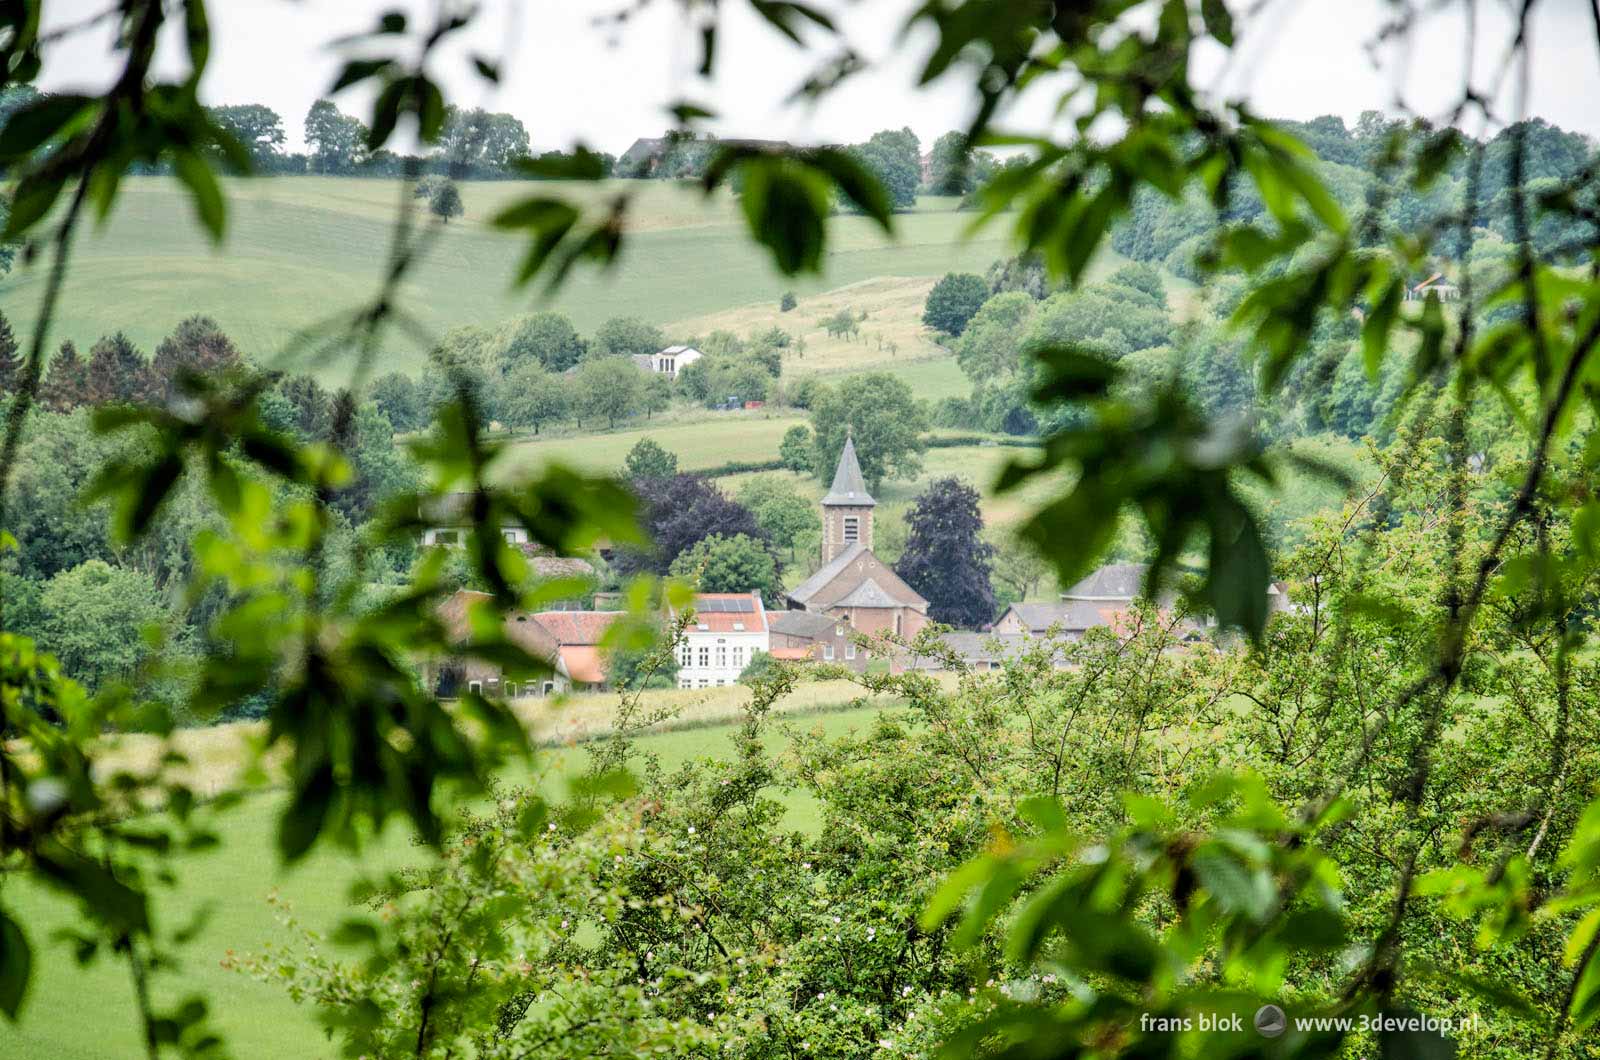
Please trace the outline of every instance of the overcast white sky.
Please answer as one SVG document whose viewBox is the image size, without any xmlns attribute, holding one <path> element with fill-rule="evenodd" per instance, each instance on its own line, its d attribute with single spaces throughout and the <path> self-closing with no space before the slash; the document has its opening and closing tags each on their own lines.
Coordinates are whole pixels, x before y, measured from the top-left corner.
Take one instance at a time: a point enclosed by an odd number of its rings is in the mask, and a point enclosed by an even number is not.
<svg viewBox="0 0 1600 1060">
<path fill-rule="evenodd" d="M 538 148 L 562 147 L 578 140 L 618 153 L 639 136 L 656 134 L 669 123 L 663 107 L 683 97 L 705 103 L 722 116 L 713 128 L 724 135 L 834 142 L 855 142 L 886 126 L 910 125 L 926 142 L 966 119 L 970 99 L 955 82 L 918 90 L 914 78 L 928 41 L 898 32 L 913 0 L 818 0 L 818 6 L 837 12 L 857 50 L 880 65 L 815 109 L 784 104 L 823 53 L 797 49 L 765 27 L 740 0 L 726 0 L 716 81 L 697 78 L 698 37 L 675 0 L 656 0 L 619 32 L 597 28 L 594 19 L 631 3 L 626 0 L 483 0 L 483 13 L 466 44 L 438 62 L 435 72 L 459 103 L 512 112 L 523 120 Z M 1437 18 L 1413 38 L 1413 55 L 1386 52 L 1384 70 L 1375 70 L 1365 50 L 1387 6 L 1382 0 L 1278 0 L 1246 36 L 1220 84 L 1223 95 L 1250 98 L 1261 113 L 1292 119 L 1335 113 L 1352 122 L 1365 109 L 1395 110 L 1396 91 L 1413 108 L 1436 114 L 1460 84 L 1464 49 L 1460 15 Z M 264 102 L 283 115 L 292 146 L 300 146 L 300 119 L 331 82 L 341 60 L 324 42 L 370 26 L 382 10 L 432 11 L 432 0 L 215 0 L 209 7 L 217 41 L 203 90 L 210 103 Z M 1526 111 L 1567 128 L 1600 137 L 1600 60 L 1587 0 L 1543 0 L 1535 25 L 1536 66 Z M 88 33 L 56 51 L 41 78 L 44 88 L 63 89 L 103 83 L 112 67 L 103 31 Z M 492 94 L 468 69 L 468 50 L 508 55 L 507 78 Z M 54 25 L 77 21 L 105 8 L 107 0 L 65 0 L 48 8 Z M 1484 38 L 1504 44 L 1503 0 L 1483 0 Z M 1042 99 L 1012 115 L 1011 125 L 1037 127 L 1050 113 Z M 351 92 L 338 98 L 342 108 L 365 118 L 368 99 Z M 1486 83 L 1496 55 L 1485 45 L 1478 58 L 1479 86 Z M 1218 54 L 1200 57 L 1202 84 L 1221 73 Z M 174 71 L 182 70 L 176 26 L 167 50 Z M 1498 101 L 1508 116 L 1518 108 L 1510 83 Z"/>
</svg>

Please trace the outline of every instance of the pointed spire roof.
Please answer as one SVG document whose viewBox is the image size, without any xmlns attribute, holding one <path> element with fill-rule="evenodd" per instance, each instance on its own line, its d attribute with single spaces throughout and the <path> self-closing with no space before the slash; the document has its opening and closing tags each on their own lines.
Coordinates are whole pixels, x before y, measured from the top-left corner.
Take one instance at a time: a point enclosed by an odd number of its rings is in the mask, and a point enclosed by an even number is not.
<svg viewBox="0 0 1600 1060">
<path fill-rule="evenodd" d="M 821 503 L 825 506 L 870 507 L 876 503 L 867 490 L 854 448 L 852 436 L 847 435 L 830 490 Z"/>
</svg>

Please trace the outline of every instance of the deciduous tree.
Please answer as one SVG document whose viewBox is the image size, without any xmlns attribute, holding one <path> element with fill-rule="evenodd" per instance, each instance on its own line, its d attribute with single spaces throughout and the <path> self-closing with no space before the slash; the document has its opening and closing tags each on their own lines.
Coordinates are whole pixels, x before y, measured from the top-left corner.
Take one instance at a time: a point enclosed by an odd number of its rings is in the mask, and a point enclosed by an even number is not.
<svg viewBox="0 0 1600 1060">
<path fill-rule="evenodd" d="M 623 470 L 624 477 L 631 481 L 650 479 L 669 479 L 678 473 L 677 456 L 649 438 L 641 438 L 629 451 L 624 461 Z"/>
<path fill-rule="evenodd" d="M 796 472 L 808 473 L 812 470 L 814 461 L 814 442 L 811 430 L 803 424 L 797 424 L 787 429 L 780 443 L 779 456 L 785 467 Z"/>
<path fill-rule="evenodd" d="M 774 558 L 766 542 L 741 534 L 726 536 L 718 534 L 704 538 L 679 554 L 672 563 L 669 572 L 675 576 L 693 581 L 700 591 L 710 593 L 740 593 L 760 591 L 767 600 L 775 600 L 782 588 Z"/>
<path fill-rule="evenodd" d="M 603 356 L 630 356 L 656 353 L 666 345 L 665 338 L 659 329 L 639 318 L 633 317 L 617 317 L 606 320 L 594 333 L 592 345 L 594 353 Z"/>
<path fill-rule="evenodd" d="M 624 419 L 642 412 L 644 380 L 641 372 L 629 359 L 618 357 L 607 357 L 585 362 L 578 370 L 575 377 L 576 403 L 586 416 L 605 419 L 608 427 L 614 427 L 619 419 Z"/>
<path fill-rule="evenodd" d="M 429 193 L 428 204 L 430 213 L 445 223 L 464 213 L 464 205 L 458 187 L 454 181 L 443 181 L 436 184 Z"/>
<path fill-rule="evenodd" d="M 868 485 L 875 490 L 886 477 L 909 478 L 918 474 L 925 445 L 922 436 L 928 428 L 926 410 L 905 381 L 884 373 L 871 373 L 853 378 L 825 393 L 812 410 L 811 421 L 814 433 L 812 469 L 824 481 L 832 475 L 847 436 L 853 434 L 856 453 Z"/>
<path fill-rule="evenodd" d="M 169 635 L 175 631 L 172 616 L 149 575 L 115 567 L 101 559 L 93 559 L 56 575 L 44 586 L 39 601 L 43 631 L 66 671 L 93 690 L 115 679 L 130 677 L 156 650 L 145 636 L 150 627 Z"/>
<path fill-rule="evenodd" d="M 943 277 L 931 290 L 926 300 L 923 319 L 925 325 L 951 336 L 959 336 L 990 295 L 988 285 L 982 277 L 968 273 L 957 274 L 951 273 Z"/>
<path fill-rule="evenodd" d="M 312 166 L 318 173 L 342 173 L 352 169 L 364 158 L 367 130 L 359 120 L 343 114 L 330 99 L 318 99 L 310 108 L 304 121 L 304 137 L 312 152 Z"/>
<path fill-rule="evenodd" d="M 568 318 L 556 312 L 543 312 L 516 318 L 501 329 L 496 336 L 497 357 L 502 373 L 508 374 L 516 367 L 531 360 L 536 361 L 552 372 L 562 372 L 578 363 L 585 351 L 586 345 Z"/>
<path fill-rule="evenodd" d="M 401 372 L 389 372 L 374 380 L 370 392 L 373 402 L 383 411 L 396 431 L 407 432 L 418 430 L 427 423 L 428 412 L 416 382 L 411 376 Z"/>
<path fill-rule="evenodd" d="M 741 488 L 736 499 L 754 513 L 758 523 L 775 545 L 788 549 L 790 558 L 794 559 L 797 540 L 821 531 L 821 522 L 816 505 L 809 499 L 800 495 L 791 483 L 778 476 L 765 475 L 753 478 Z"/>
<path fill-rule="evenodd" d="M 211 107 L 208 112 L 216 124 L 233 136 L 249 153 L 258 171 L 270 172 L 281 158 L 286 137 L 281 118 L 275 110 L 263 104 L 242 104 Z"/>
<path fill-rule="evenodd" d="M 537 436 L 543 425 L 557 422 L 571 415 L 573 410 L 573 385 L 565 376 L 549 372 L 536 360 L 517 365 L 500 384 L 500 397 L 497 403 L 500 417 L 508 426 L 525 428 L 531 427 Z"/>
</svg>

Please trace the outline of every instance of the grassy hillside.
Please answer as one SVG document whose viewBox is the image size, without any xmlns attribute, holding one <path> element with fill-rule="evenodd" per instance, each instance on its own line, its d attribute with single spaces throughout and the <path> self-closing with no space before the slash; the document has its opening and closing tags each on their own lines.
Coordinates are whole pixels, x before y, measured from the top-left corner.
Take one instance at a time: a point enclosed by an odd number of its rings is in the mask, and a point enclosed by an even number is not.
<svg viewBox="0 0 1600 1060">
<path fill-rule="evenodd" d="M 392 828 L 357 859 L 341 851 L 321 850 L 291 871 L 276 863 L 274 830 L 283 797 L 269 793 L 250 797 L 222 818 L 222 844 L 214 850 L 175 859 L 180 889 L 159 895 L 155 912 L 165 930 L 177 929 L 205 910 L 205 923 L 195 941 L 184 949 L 180 975 L 165 978 L 157 999 L 162 1005 L 196 990 L 203 991 L 218 1005 L 214 1015 L 236 1057 L 246 1060 L 292 1057 L 308 1060 L 337 1057 L 337 1047 L 325 1039 L 309 1008 L 298 1007 L 279 986 L 259 982 L 223 966 L 230 955 L 260 954 L 267 944 L 291 941 L 277 920 L 290 907 L 303 928 L 325 932 L 359 909 L 348 897 L 352 884 L 422 859 L 406 835 Z M 0 1056 L 44 1060 L 101 1060 L 142 1055 L 132 1014 L 132 991 L 125 964 L 104 958 L 80 970 L 67 955 L 65 943 L 50 943 L 50 932 L 77 921 L 73 907 L 29 885 L 7 889 L 7 906 L 27 925 L 37 945 L 59 947 L 36 966 L 30 1004 L 19 1027 L 0 1020 Z M 655 754 L 668 769 L 699 756 L 731 753 L 731 725 L 662 734 L 640 740 L 640 749 Z M 564 778 L 583 765 L 582 748 L 541 753 L 531 774 L 525 766 L 508 779 L 513 783 L 538 784 L 558 797 L 564 792 Z M 838 735 L 868 723 L 880 706 L 795 720 L 797 726 Z M 815 806 L 799 794 L 789 794 L 791 824 L 804 829 L 816 826 Z"/>
<path fill-rule="evenodd" d="M 401 185 L 396 181 L 313 177 L 262 178 L 230 184 L 230 230 L 225 245 L 213 249 L 194 222 L 188 200 L 169 178 L 130 178 L 108 224 L 80 236 L 55 335 L 86 345 L 105 333 L 124 329 L 146 352 L 185 315 L 209 313 L 248 351 L 265 360 L 296 331 L 356 305 L 373 291 L 383 265 Z M 603 276 L 580 273 L 550 303 L 587 332 L 612 315 L 636 315 L 664 325 L 755 303 L 775 304 L 787 288 L 806 296 L 879 277 L 934 278 L 952 269 L 982 270 L 1004 250 L 998 233 L 966 243 L 960 238 L 971 216 L 956 214 L 952 199 L 926 199 L 915 212 L 898 217 L 898 238 L 887 241 L 866 218 L 837 217 L 824 277 L 807 281 L 783 279 L 750 241 L 732 199 L 662 182 L 620 182 L 559 190 L 597 200 L 626 190 L 637 195 L 629 219 L 635 234 L 619 266 Z M 452 223 L 406 287 L 402 304 L 435 334 L 462 324 L 488 325 L 546 305 L 531 291 L 511 292 L 509 283 L 525 242 L 490 229 L 485 222 L 504 204 L 543 185 L 491 181 L 462 186 L 466 215 Z M 0 286 L 0 306 L 20 332 L 31 330 L 46 270 L 41 263 L 14 271 Z M 415 340 L 395 338 L 384 367 L 415 369 L 422 353 Z M 319 373 L 338 379 L 337 365 L 319 365 Z"/>
</svg>

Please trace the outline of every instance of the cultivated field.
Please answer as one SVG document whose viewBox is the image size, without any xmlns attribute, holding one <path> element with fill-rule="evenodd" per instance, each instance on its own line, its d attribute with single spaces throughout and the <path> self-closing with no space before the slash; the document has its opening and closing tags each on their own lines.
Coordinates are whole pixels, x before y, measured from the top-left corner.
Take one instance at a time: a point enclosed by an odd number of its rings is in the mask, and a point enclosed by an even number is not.
<svg viewBox="0 0 1600 1060">
<path fill-rule="evenodd" d="M 353 885 L 423 861 L 425 854 L 393 825 L 356 856 L 323 848 L 289 871 L 276 862 L 275 826 L 283 797 L 274 790 L 248 796 L 218 821 L 222 844 L 213 850 L 173 858 L 180 885 L 176 891 L 157 891 L 155 912 L 162 931 L 172 931 L 203 917 L 197 939 L 183 949 L 181 975 L 166 978 L 159 1005 L 200 990 L 220 1004 L 214 1015 L 239 1060 L 334 1058 L 338 1049 L 324 1037 L 309 1008 L 297 1006 L 279 985 L 262 983 L 228 967 L 231 957 L 262 953 L 265 945 L 290 942 L 278 919 L 289 909 L 304 928 L 327 933 L 346 917 L 365 910 L 349 898 Z M 99 1060 L 143 1055 L 132 1021 L 132 989 L 125 964 L 106 956 L 82 969 L 55 953 L 37 963 L 31 1003 L 20 1026 L 0 1021 L 0 1056 L 44 1060 Z M 733 727 L 713 721 L 736 716 L 746 689 L 731 688 L 689 692 L 650 693 L 653 702 L 682 706 L 680 721 L 693 727 L 640 738 L 639 745 L 669 769 L 694 758 L 730 753 Z M 833 683 L 802 686 L 789 707 L 802 713 L 782 723 L 837 735 L 865 726 L 885 704 L 804 715 L 851 702 L 854 686 Z M 613 696 L 574 697 L 553 716 L 531 702 L 523 705 L 538 735 L 559 740 L 600 733 L 607 727 Z M 7 889 L 7 905 L 40 941 L 78 919 L 72 906 L 28 883 Z M 585 750 L 568 744 L 539 751 L 533 763 L 508 770 L 507 783 L 539 786 L 558 799 L 566 790 L 565 779 L 583 766 Z M 220 787 L 227 785 L 226 770 L 243 759 L 241 740 L 252 728 L 233 726 L 181 734 L 186 748 L 207 763 Z M 816 826 L 815 807 L 806 796 L 787 793 L 790 826 L 805 829 Z M 134 761 L 148 750 L 131 745 L 124 761 Z M 783 739 L 774 731 L 773 747 Z"/>
<path fill-rule="evenodd" d="M 953 269 L 982 271 L 1005 250 L 1001 227 L 969 241 L 962 238 L 972 216 L 955 213 L 953 199 L 926 199 L 917 211 L 897 217 L 897 238 L 886 240 L 868 219 L 846 215 L 835 218 L 824 276 L 801 281 L 781 278 L 751 241 L 729 196 L 706 197 L 693 187 L 651 181 L 582 186 L 478 181 L 462 185 L 466 215 L 450 224 L 402 293 L 401 304 L 434 335 L 459 324 L 489 325 L 547 305 L 567 313 L 585 333 L 611 316 L 632 315 L 663 325 L 762 301 L 775 308 L 782 292 L 793 288 L 804 302 L 822 292 L 876 278 L 933 279 Z M 230 182 L 230 231 L 224 247 L 214 249 L 200 232 L 185 194 L 167 177 L 128 178 L 115 212 L 105 226 L 80 236 L 54 336 L 86 346 L 103 334 L 123 329 L 147 352 L 185 315 L 209 313 L 247 352 L 268 361 L 296 331 L 356 306 L 372 294 L 384 266 L 401 185 L 398 181 L 320 177 L 275 177 Z M 635 196 L 628 220 L 634 235 L 619 265 L 601 277 L 582 271 L 549 303 L 530 291 L 510 291 L 510 279 L 526 248 L 523 240 L 491 229 L 486 222 L 501 206 L 525 194 L 559 192 L 599 201 L 624 192 Z M 0 285 L 0 306 L 20 333 L 31 329 L 46 270 L 43 264 L 17 269 Z M 396 336 L 382 368 L 416 369 L 424 352 L 417 341 Z M 313 366 L 329 381 L 343 378 L 339 364 Z"/>
</svg>

